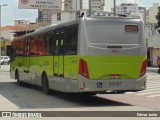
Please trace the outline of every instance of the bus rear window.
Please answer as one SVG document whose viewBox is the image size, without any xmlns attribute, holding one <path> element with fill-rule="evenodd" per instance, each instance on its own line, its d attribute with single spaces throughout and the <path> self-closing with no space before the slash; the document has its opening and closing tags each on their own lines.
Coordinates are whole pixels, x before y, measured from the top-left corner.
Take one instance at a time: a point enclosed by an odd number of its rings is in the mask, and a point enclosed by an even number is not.
<svg viewBox="0 0 160 120">
<path fill-rule="evenodd" d="M 138 32 L 138 26 L 136 25 L 126 25 L 125 27 L 125 31 L 128 32 Z"/>
<path fill-rule="evenodd" d="M 129 26 L 122 22 L 99 22 L 93 21 L 95 22 L 86 22 L 86 36 L 89 43 L 96 43 L 115 44 L 138 44 L 140 43 L 140 39 L 139 39 L 141 34 L 139 33 L 141 32 L 132 32 L 133 34 L 130 34 L 131 32 L 128 32 L 126 34 L 125 27 L 126 25 L 126 31 L 128 28 L 128 31 L 130 30 L 129 29 L 133 31 L 138 30 L 138 28 L 136 29 L 135 27 L 134 29 L 129 27 Z M 138 27 L 138 25 L 134 25 L 137 27 Z M 140 28 L 139 29 L 140 31 Z"/>
</svg>

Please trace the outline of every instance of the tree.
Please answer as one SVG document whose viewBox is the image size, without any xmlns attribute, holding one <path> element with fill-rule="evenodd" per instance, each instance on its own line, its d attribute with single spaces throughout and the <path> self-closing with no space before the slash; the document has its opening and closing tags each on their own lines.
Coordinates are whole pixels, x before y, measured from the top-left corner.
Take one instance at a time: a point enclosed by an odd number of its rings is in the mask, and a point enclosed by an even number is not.
<svg viewBox="0 0 160 120">
<path fill-rule="evenodd" d="M 156 27 L 155 25 L 155 29 L 157 29 L 160 34 L 160 5 L 158 8 L 158 12 L 156 16 L 157 22 L 158 20 Z"/>
</svg>

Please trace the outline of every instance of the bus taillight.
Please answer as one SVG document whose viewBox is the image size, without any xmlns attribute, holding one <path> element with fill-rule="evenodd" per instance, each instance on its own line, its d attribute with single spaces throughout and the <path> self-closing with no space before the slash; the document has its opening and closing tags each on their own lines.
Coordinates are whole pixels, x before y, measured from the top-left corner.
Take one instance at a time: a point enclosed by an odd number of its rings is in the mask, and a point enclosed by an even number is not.
<svg viewBox="0 0 160 120">
<path fill-rule="evenodd" d="M 81 58 L 80 57 L 79 66 L 79 74 L 80 74 L 85 77 L 89 79 L 90 78 L 89 75 L 88 66 L 86 61 Z"/>
<path fill-rule="evenodd" d="M 144 60 L 144 61 L 141 68 L 140 77 L 141 77 L 146 74 L 147 70 L 147 60 Z"/>
</svg>

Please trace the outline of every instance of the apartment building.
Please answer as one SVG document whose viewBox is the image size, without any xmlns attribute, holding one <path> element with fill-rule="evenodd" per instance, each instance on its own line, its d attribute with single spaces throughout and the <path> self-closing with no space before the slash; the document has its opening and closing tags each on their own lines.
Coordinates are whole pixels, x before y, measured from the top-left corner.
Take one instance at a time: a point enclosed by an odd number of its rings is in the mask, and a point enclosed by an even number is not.
<svg viewBox="0 0 160 120">
<path fill-rule="evenodd" d="M 140 19 L 144 21 L 144 23 L 147 23 L 148 13 L 146 7 L 138 7 L 139 12 L 138 15 L 140 18 Z"/>
<path fill-rule="evenodd" d="M 63 12 L 62 14 L 64 15 L 64 11 L 68 12 L 70 11 L 74 11 L 85 10 L 89 9 L 89 0 L 62 0 L 62 9 L 61 11 L 47 10 L 38 10 L 38 22 L 46 22 L 50 24 L 52 23 L 52 16 L 53 14 L 57 14 L 57 17 L 60 18 L 62 18 L 59 16 L 62 16 L 61 13 L 62 10 Z M 91 0 L 91 9 L 95 11 L 96 10 L 101 11 L 105 11 L 110 12 L 111 10 L 112 4 L 110 4 L 114 1 L 110 0 Z"/>
<path fill-rule="evenodd" d="M 118 6 L 116 6 L 116 13 L 119 14 L 125 14 L 134 15 L 138 15 L 139 12 L 138 8 L 138 4 L 127 3 L 123 3 Z"/>
<path fill-rule="evenodd" d="M 156 17 L 154 16 L 156 16 L 158 12 L 158 8 L 160 5 L 160 3 L 154 3 L 153 6 L 148 9 L 148 22 L 151 23 L 157 23 Z"/>
<path fill-rule="evenodd" d="M 104 6 L 104 11 L 107 12 L 112 12 L 113 4 L 113 0 L 105 0 L 104 3 L 105 1 Z"/>
</svg>

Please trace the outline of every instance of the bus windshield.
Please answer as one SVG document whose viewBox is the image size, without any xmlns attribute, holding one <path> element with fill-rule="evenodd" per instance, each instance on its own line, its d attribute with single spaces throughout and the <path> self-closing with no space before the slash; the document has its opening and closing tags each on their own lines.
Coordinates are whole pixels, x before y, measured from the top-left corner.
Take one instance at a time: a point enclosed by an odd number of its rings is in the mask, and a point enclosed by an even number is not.
<svg viewBox="0 0 160 120">
<path fill-rule="evenodd" d="M 140 34 L 139 29 L 136 30 L 138 31 L 129 32 L 125 30 L 126 25 L 130 25 L 128 23 L 120 22 L 97 22 L 93 21 L 95 22 L 86 22 L 86 31 L 87 39 L 89 43 L 96 43 L 114 44 L 139 44 L 140 42 Z M 138 28 L 138 25 L 136 25 L 137 27 Z"/>
</svg>

